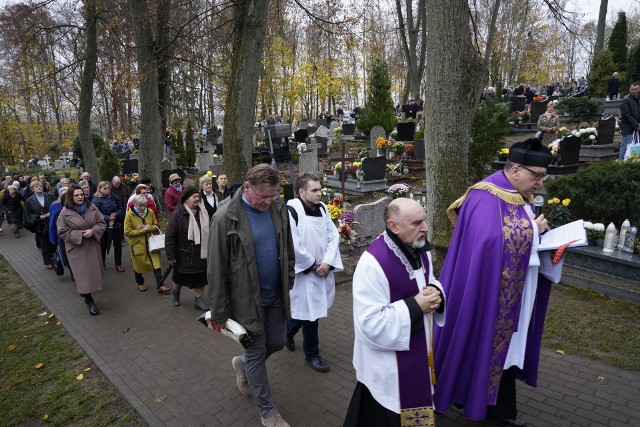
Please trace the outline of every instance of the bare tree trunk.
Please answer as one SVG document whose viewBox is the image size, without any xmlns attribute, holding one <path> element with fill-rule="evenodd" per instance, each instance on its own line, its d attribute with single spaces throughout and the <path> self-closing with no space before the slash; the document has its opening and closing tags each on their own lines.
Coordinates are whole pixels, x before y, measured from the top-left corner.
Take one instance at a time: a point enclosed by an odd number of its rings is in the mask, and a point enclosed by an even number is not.
<svg viewBox="0 0 640 427">
<path fill-rule="evenodd" d="M 95 0 L 85 0 L 86 45 L 84 67 L 81 78 L 81 83 L 78 113 L 78 135 L 82 150 L 85 168 L 93 177 L 99 177 L 99 170 L 96 155 L 91 136 L 91 113 L 93 101 L 93 86 L 96 74 L 97 58 L 97 9 Z M 105 179 L 108 177 L 100 177 Z"/>
<path fill-rule="evenodd" d="M 232 67 L 229 89 L 225 105 L 223 144 L 224 154 L 224 168 L 231 182 L 242 180 L 251 163 L 252 139 L 252 130 L 254 119 L 258 81 L 260 75 L 267 21 L 264 17 L 264 12 L 269 10 L 270 0 L 235 0 L 234 5 L 236 20 Z"/>
<path fill-rule="evenodd" d="M 452 233 L 453 227 L 446 215 L 446 209 L 453 201 L 464 193 L 468 185 L 468 152 L 471 139 L 470 130 L 478 98 L 476 90 L 484 74 L 482 70 L 482 59 L 472 44 L 472 33 L 470 27 L 470 11 L 466 0 L 427 0 L 427 57 L 431 59 L 427 62 L 425 78 L 429 83 L 426 87 L 425 114 L 425 139 L 428 158 L 426 175 L 428 208 L 427 216 L 432 242 L 436 248 L 442 249 L 448 245 Z M 461 84 L 450 85 L 451 80 Z"/>
<path fill-rule="evenodd" d="M 141 176 L 150 178 L 157 186 L 161 181 L 161 167 L 163 144 L 163 131 L 159 105 L 158 67 L 153 49 L 154 44 L 152 34 L 151 24 L 149 20 L 150 12 L 146 0 L 129 0 L 129 4 L 132 14 L 135 31 L 136 49 L 140 87 L 141 122 L 140 127 L 140 155 L 139 172 Z"/>
<path fill-rule="evenodd" d="M 598 19 L 597 28 L 596 41 L 594 49 L 594 57 L 601 52 L 604 47 L 604 42 L 606 22 L 607 11 L 608 5 L 608 0 L 601 0 L 600 3 L 599 15 Z"/>
<path fill-rule="evenodd" d="M 420 85 L 424 71 L 426 47 L 426 30 L 425 7 L 425 0 L 418 0 L 417 19 L 414 23 L 413 7 L 412 0 L 405 0 L 406 24 L 402 12 L 401 0 L 395 0 L 397 17 L 398 17 L 400 38 L 404 55 L 407 64 L 408 84 L 409 94 L 416 99 L 420 99 Z M 406 101 L 404 92 L 402 101 L 403 105 Z M 418 34 L 421 38 L 421 42 L 418 47 Z"/>
</svg>

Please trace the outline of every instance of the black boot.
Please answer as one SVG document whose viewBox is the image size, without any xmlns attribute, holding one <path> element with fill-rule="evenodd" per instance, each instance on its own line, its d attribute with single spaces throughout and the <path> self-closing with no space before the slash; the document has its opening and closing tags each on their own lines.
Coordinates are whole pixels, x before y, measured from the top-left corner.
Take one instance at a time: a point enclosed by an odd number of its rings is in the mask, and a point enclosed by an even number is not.
<svg viewBox="0 0 640 427">
<path fill-rule="evenodd" d="M 181 306 L 180 305 L 180 293 L 178 290 L 177 292 L 175 288 L 173 289 L 172 290 L 172 302 L 175 307 Z"/>
<path fill-rule="evenodd" d="M 199 309 L 203 311 L 209 311 L 209 309 L 204 303 L 202 297 L 196 297 L 194 303 L 194 308 Z"/>
<path fill-rule="evenodd" d="M 90 315 L 95 316 L 99 315 L 99 311 L 91 295 L 92 294 L 89 294 L 85 295 L 85 302 L 88 306 Z"/>
</svg>

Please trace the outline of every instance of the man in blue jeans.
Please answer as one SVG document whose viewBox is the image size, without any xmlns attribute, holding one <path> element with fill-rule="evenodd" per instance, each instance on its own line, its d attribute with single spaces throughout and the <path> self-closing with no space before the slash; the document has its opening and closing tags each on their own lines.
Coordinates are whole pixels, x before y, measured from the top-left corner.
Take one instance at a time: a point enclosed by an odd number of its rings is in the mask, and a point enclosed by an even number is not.
<svg viewBox="0 0 640 427">
<path fill-rule="evenodd" d="M 327 315 L 328 308 L 332 305 L 335 295 L 335 287 L 334 272 L 342 271 L 343 266 L 338 248 L 339 235 L 326 207 L 321 201 L 321 186 L 318 178 L 309 174 L 305 174 L 297 180 L 298 197 L 288 201 L 289 218 L 295 250 L 295 279 L 294 286 L 290 293 L 292 318 L 288 321 L 286 347 L 291 351 L 295 350 L 294 336 L 302 327 L 303 337 L 303 348 L 307 365 L 319 372 L 329 372 L 330 365 L 320 357 L 318 333 L 318 319 Z"/>
<path fill-rule="evenodd" d="M 621 114 L 620 123 L 621 139 L 621 143 L 619 155 L 619 159 L 623 160 L 625 156 L 628 144 L 632 142 L 634 132 L 640 132 L 640 82 L 636 81 L 631 84 L 629 95 L 625 96 L 620 106 Z"/>
<path fill-rule="evenodd" d="M 228 319 L 233 319 L 245 327 L 252 339 L 245 349 L 245 354 L 232 358 L 232 366 L 236 374 L 236 383 L 239 390 L 246 397 L 253 397 L 259 408 L 262 426 L 271 427 L 289 427 L 271 398 L 266 366 L 266 358 L 285 347 L 286 323 L 289 313 L 289 290 L 293 285 L 295 256 L 286 205 L 279 197 L 279 176 L 269 165 L 260 164 L 247 171 L 242 189 L 237 191 L 229 202 L 219 208 L 212 220 L 209 237 L 208 276 L 211 317 L 219 326 L 224 327 Z"/>
</svg>

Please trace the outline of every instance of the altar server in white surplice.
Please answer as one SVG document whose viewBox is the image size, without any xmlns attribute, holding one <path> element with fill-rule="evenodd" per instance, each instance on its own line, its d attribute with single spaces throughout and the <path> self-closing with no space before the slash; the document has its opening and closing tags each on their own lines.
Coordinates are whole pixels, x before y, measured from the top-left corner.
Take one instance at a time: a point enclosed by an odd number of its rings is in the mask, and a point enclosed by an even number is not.
<svg viewBox="0 0 640 427">
<path fill-rule="evenodd" d="M 329 372 L 330 365 L 320 357 L 318 333 L 318 318 L 325 317 L 335 298 L 335 287 L 334 272 L 342 271 L 343 266 L 338 247 L 339 235 L 326 206 L 321 201 L 321 186 L 317 177 L 306 173 L 297 180 L 298 197 L 288 201 L 290 223 L 295 251 L 295 283 L 290 292 L 291 306 L 291 317 L 287 329 L 286 347 L 291 351 L 295 350 L 294 336 L 302 327 L 303 339 L 303 348 L 307 365 L 318 372 Z"/>
</svg>

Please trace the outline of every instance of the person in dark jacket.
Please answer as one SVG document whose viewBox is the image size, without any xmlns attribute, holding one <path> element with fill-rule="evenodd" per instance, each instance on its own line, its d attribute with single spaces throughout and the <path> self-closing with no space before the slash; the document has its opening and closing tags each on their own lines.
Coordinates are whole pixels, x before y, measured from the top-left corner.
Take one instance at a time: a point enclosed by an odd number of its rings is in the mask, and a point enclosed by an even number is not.
<svg viewBox="0 0 640 427">
<path fill-rule="evenodd" d="M 227 176 L 223 171 L 217 175 L 213 190 L 217 196 L 217 201 L 220 202 L 228 197 L 232 194 L 231 187 L 227 186 L 228 181 Z"/>
<path fill-rule="evenodd" d="M 180 304 L 180 293 L 183 286 L 193 289 L 195 294 L 194 308 L 206 311 L 210 309 L 204 304 L 202 297 L 204 292 L 204 287 L 207 283 L 207 260 L 210 219 L 206 209 L 202 206 L 200 194 L 195 187 L 188 187 L 183 192 L 174 212 L 170 217 L 165 238 L 165 250 L 169 264 L 173 266 L 173 277 L 174 287 L 172 291 L 172 302 L 177 308 Z"/>
<path fill-rule="evenodd" d="M 607 91 L 610 100 L 615 100 L 618 98 L 619 94 L 620 82 L 618 78 L 618 73 L 614 72 L 611 78 L 608 82 L 607 87 Z"/>
<path fill-rule="evenodd" d="M 35 234 L 36 244 L 41 251 L 44 264 L 49 269 L 53 269 L 52 259 L 52 250 L 48 235 L 48 231 L 49 209 L 54 200 L 53 194 L 49 193 L 43 192 L 43 187 L 41 182 L 37 179 L 31 182 L 30 187 L 34 194 L 25 201 L 23 222 L 27 229 Z"/>
<path fill-rule="evenodd" d="M 50 207 L 49 230 L 49 239 L 53 246 L 57 248 L 60 257 L 64 266 L 65 266 L 69 269 L 72 281 L 75 279 L 66 254 L 66 248 L 64 240 L 59 237 L 57 226 L 57 220 L 61 211 L 64 207 L 65 197 L 69 187 L 61 187 L 58 191 L 58 199 L 52 203 Z"/>
<path fill-rule="evenodd" d="M 3 211 L 6 215 L 7 223 L 11 224 L 15 237 L 20 238 L 19 230 L 22 226 L 23 216 L 23 212 L 22 203 L 24 203 L 24 197 L 18 192 L 18 185 L 12 184 L 6 190 L 0 201 L 0 215 Z"/>
<path fill-rule="evenodd" d="M 205 175 L 199 179 L 200 191 L 200 196 L 201 200 L 200 205 L 205 208 L 209 216 L 210 221 L 217 209 L 217 196 L 213 189 L 212 177 Z"/>
<path fill-rule="evenodd" d="M 103 216 L 108 227 L 106 232 L 101 236 L 101 248 L 103 267 L 106 270 L 106 254 L 112 244 L 114 249 L 114 258 L 116 271 L 121 272 L 125 271 L 122 265 L 122 250 L 123 222 L 125 213 L 122 203 L 116 194 L 111 192 L 111 185 L 109 181 L 100 181 L 97 187 L 98 189 L 95 193 L 92 202 Z"/>
</svg>

